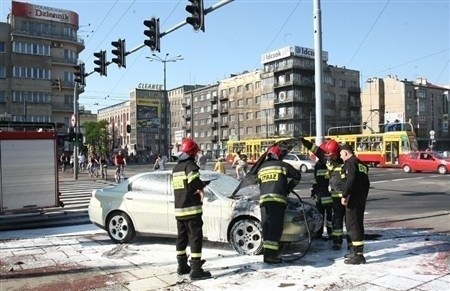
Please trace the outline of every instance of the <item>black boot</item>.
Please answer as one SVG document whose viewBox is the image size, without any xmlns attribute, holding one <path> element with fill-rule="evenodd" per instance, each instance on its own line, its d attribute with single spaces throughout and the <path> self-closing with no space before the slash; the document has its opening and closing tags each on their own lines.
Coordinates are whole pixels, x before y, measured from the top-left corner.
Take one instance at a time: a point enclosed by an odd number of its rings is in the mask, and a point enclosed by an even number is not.
<svg viewBox="0 0 450 291">
<path fill-rule="evenodd" d="M 203 260 L 191 260 L 190 263 L 191 263 L 191 267 L 190 276 L 191 280 L 198 280 L 211 278 L 211 274 L 209 271 L 205 271 L 202 269 L 202 265 L 206 262 Z"/>
<path fill-rule="evenodd" d="M 351 264 L 355 265 L 360 264 L 365 264 L 366 262 L 366 260 L 364 256 L 363 255 L 363 246 L 356 246 L 358 247 L 353 247 L 353 253 L 343 262 L 346 264 Z"/>
<path fill-rule="evenodd" d="M 264 259 L 264 263 L 273 264 L 277 264 L 282 263 L 282 261 L 280 257 L 278 256 L 278 252 L 275 250 L 268 249 L 264 249 L 264 253 L 263 255 Z"/>
<path fill-rule="evenodd" d="M 178 275 L 182 275 L 189 274 L 191 270 L 190 266 L 187 263 L 187 256 L 177 256 L 178 265 L 177 272 Z"/>
</svg>

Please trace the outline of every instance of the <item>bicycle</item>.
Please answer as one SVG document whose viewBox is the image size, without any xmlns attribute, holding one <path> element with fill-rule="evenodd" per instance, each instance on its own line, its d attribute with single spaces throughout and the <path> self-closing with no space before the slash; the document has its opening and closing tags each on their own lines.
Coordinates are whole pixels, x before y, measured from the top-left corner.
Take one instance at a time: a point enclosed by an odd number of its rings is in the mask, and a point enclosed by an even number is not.
<svg viewBox="0 0 450 291">
<path fill-rule="evenodd" d="M 98 172 L 98 165 L 94 164 L 92 164 L 90 168 L 90 177 L 94 177 L 92 176 L 98 177 L 99 173 Z"/>
<path fill-rule="evenodd" d="M 122 164 L 120 167 L 119 165 L 119 170 L 120 171 L 116 172 L 115 177 L 115 181 L 116 183 L 120 183 L 124 181 L 125 177 L 124 171 L 124 167 Z"/>
</svg>

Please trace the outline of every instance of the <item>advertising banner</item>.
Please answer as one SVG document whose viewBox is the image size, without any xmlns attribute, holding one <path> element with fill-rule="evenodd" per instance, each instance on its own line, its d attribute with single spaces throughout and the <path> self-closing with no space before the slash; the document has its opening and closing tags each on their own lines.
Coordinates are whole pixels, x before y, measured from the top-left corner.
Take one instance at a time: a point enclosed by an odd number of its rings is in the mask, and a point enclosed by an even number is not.
<svg viewBox="0 0 450 291">
<path fill-rule="evenodd" d="M 136 124 L 137 132 L 140 133 L 153 133 L 158 134 L 158 129 L 160 124 L 161 116 L 161 103 L 159 99 L 149 99 L 137 98 L 136 101 L 137 120 Z"/>
</svg>

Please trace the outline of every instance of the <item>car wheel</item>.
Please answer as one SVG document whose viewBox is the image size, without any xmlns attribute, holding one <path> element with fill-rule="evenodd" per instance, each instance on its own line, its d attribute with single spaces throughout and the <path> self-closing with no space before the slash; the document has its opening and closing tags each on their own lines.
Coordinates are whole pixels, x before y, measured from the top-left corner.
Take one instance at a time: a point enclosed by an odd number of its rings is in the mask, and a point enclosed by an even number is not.
<svg viewBox="0 0 450 291">
<path fill-rule="evenodd" d="M 127 214 L 123 212 L 114 212 L 108 216 L 106 224 L 107 228 L 106 227 L 109 237 L 116 243 L 126 243 L 130 242 L 134 239 L 136 234 L 133 224 L 131 220 Z"/>
<path fill-rule="evenodd" d="M 437 170 L 438 170 L 438 173 L 441 174 L 445 174 L 447 173 L 447 169 L 444 165 L 440 165 Z"/>
<path fill-rule="evenodd" d="M 308 170 L 306 165 L 301 165 L 300 170 L 302 173 L 306 173 L 307 171 Z"/>
<path fill-rule="evenodd" d="M 245 255 L 257 255 L 262 253 L 263 245 L 262 230 L 261 225 L 259 222 L 252 219 L 243 219 L 234 223 L 231 229 L 230 234 L 230 242 L 233 248 L 239 253 Z"/>
<path fill-rule="evenodd" d="M 405 165 L 404 164 L 403 169 L 405 173 L 410 173 L 412 171 L 410 166 L 409 165 Z"/>
</svg>

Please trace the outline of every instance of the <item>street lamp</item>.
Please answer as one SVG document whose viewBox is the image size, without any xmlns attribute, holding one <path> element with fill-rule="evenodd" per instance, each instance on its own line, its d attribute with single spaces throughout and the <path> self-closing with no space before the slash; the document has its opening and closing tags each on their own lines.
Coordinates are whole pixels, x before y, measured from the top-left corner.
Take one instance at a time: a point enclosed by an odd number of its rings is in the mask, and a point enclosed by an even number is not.
<svg viewBox="0 0 450 291">
<path fill-rule="evenodd" d="M 371 85 L 374 81 L 375 82 L 372 78 L 368 78 L 366 82 L 369 84 L 369 101 L 370 109 L 369 107 L 370 117 L 370 128 L 373 128 L 373 120 L 372 111 L 373 113 L 372 106 L 372 100 Z"/>
<path fill-rule="evenodd" d="M 163 83 L 164 97 L 164 114 L 166 123 L 168 128 L 165 132 L 164 151 L 165 155 L 168 157 L 170 156 L 168 150 L 168 143 L 169 137 L 171 140 L 171 120 L 168 113 L 169 113 L 168 108 L 168 97 L 166 83 L 166 66 L 167 62 L 174 62 L 179 61 L 184 59 L 179 55 L 175 57 L 171 58 L 167 58 L 169 57 L 169 53 L 166 53 L 164 58 L 159 57 L 158 55 L 154 54 L 153 53 L 151 57 L 145 57 L 151 61 L 158 61 L 162 63 L 163 63 L 163 73 L 164 79 Z"/>
</svg>

